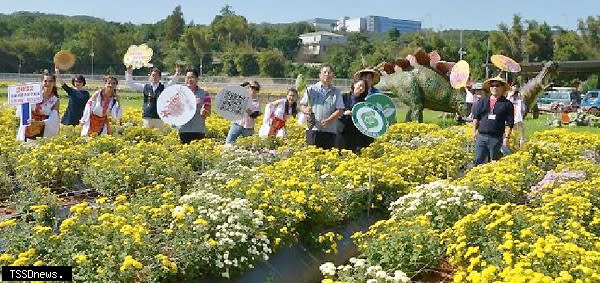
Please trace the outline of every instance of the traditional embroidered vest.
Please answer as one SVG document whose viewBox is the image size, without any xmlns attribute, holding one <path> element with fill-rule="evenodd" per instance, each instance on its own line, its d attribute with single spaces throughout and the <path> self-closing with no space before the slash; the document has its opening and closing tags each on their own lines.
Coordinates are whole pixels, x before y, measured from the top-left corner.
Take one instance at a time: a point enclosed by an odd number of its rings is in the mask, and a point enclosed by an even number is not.
<svg viewBox="0 0 600 283">
<path fill-rule="evenodd" d="M 101 99 L 102 109 L 102 116 L 99 116 L 93 113 L 90 114 L 90 125 L 88 133 L 89 137 L 90 136 L 95 134 L 100 135 L 103 130 L 104 125 L 106 124 L 107 130 L 107 134 L 113 134 L 110 126 L 109 111 L 109 106 L 112 100 L 114 105 L 113 96 L 106 100 L 103 96 Z M 101 92 L 99 95 L 103 95 Z"/>
<path fill-rule="evenodd" d="M 44 124 L 31 124 L 33 125 L 26 126 L 25 133 L 25 137 L 28 138 L 32 138 L 37 137 L 43 135 L 44 128 Z M 49 115 L 44 115 L 42 112 L 42 103 L 38 103 L 32 111 L 31 114 L 31 119 L 37 121 L 42 121 L 49 118 Z"/>
<path fill-rule="evenodd" d="M 144 97 L 143 102 L 144 100 L 143 111 L 143 117 L 146 118 L 158 119 L 160 118 L 157 112 L 157 100 L 160 95 L 165 88 L 164 84 L 161 83 L 160 82 L 155 92 L 153 89 L 150 83 L 144 85 L 144 89 L 143 91 Z"/>
</svg>

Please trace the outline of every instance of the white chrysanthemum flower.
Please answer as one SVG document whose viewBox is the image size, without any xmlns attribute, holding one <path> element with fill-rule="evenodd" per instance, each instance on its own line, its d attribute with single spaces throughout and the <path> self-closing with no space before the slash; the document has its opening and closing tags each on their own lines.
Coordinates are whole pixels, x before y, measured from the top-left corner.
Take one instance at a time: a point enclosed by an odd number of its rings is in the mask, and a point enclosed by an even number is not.
<svg viewBox="0 0 600 283">
<path fill-rule="evenodd" d="M 319 269 L 324 276 L 334 276 L 336 273 L 336 269 L 335 265 L 331 262 L 326 262 L 319 267 Z"/>
<path fill-rule="evenodd" d="M 386 279 L 387 277 L 387 273 L 385 271 L 381 270 L 379 271 L 377 271 L 375 275 L 376 278 Z"/>
</svg>

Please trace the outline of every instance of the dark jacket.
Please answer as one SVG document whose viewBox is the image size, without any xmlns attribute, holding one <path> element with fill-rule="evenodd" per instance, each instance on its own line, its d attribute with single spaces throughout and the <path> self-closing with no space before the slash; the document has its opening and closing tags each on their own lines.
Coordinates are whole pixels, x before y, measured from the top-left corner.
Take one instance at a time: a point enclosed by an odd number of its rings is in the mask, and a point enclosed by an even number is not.
<svg viewBox="0 0 600 283">
<path fill-rule="evenodd" d="M 474 119 L 480 120 L 478 130 L 480 134 L 483 134 L 496 137 L 503 137 L 506 126 L 513 128 L 514 124 L 514 109 L 513 105 L 506 97 L 502 96 L 496 102 L 492 114 L 490 107 L 490 96 L 483 97 L 478 101 L 474 117 Z M 495 119 L 489 119 L 490 114 L 496 115 Z"/>
<path fill-rule="evenodd" d="M 78 90 L 70 87 L 66 84 L 62 85 L 63 90 L 65 90 L 69 97 L 68 105 L 66 110 L 61 121 L 62 124 L 67 125 L 79 125 L 87 102 L 90 97 L 89 91 L 85 90 Z"/>
<path fill-rule="evenodd" d="M 359 152 L 363 148 L 369 146 L 374 140 L 374 139 L 363 134 L 357 129 L 352 120 L 352 115 L 344 115 L 339 119 L 344 123 L 344 127 L 342 132 L 343 140 L 343 148 L 346 149 L 351 150 L 355 152 Z M 360 102 L 364 102 L 364 97 L 358 99 L 350 93 L 343 96 L 345 110 L 351 110 L 356 103 Z"/>
</svg>

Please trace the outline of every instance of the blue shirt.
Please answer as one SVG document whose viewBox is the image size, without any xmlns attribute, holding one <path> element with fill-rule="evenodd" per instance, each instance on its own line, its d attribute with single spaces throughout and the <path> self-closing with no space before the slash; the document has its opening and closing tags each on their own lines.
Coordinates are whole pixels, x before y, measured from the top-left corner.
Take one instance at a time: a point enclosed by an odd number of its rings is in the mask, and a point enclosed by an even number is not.
<svg viewBox="0 0 600 283">
<path fill-rule="evenodd" d="M 300 102 L 300 105 L 308 105 L 309 97 L 311 102 L 312 111 L 315 115 L 316 124 L 309 130 L 322 131 L 332 133 L 338 133 L 338 128 L 337 121 L 330 123 L 323 129 L 320 125 L 320 121 L 327 118 L 338 109 L 343 109 L 345 108 L 343 99 L 340 91 L 335 86 L 331 86 L 328 88 L 324 88 L 321 82 L 308 86 Z"/>
</svg>

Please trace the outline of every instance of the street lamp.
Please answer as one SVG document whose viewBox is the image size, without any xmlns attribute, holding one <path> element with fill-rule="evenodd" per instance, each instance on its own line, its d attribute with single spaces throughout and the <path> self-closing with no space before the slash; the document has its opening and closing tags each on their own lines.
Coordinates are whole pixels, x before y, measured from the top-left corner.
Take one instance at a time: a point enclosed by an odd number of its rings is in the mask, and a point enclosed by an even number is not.
<svg viewBox="0 0 600 283">
<path fill-rule="evenodd" d="M 21 69 L 23 60 L 22 55 L 19 54 L 18 57 L 19 62 L 18 63 L 18 73 L 19 81 L 21 81 Z"/>
<path fill-rule="evenodd" d="M 464 55 L 468 52 L 464 51 L 463 50 L 463 33 L 464 32 L 460 31 L 460 48 L 458 52 L 459 54 L 460 60 L 464 59 L 463 58 L 463 54 Z"/>
<path fill-rule="evenodd" d="M 94 69 L 94 43 L 93 39 L 92 37 L 91 50 L 91 54 L 90 52 L 91 60 L 91 81 L 93 81 Z"/>
<path fill-rule="evenodd" d="M 201 56 L 201 62 L 199 68 L 200 66 L 199 70 L 200 68 L 199 72 L 200 70 L 200 76 L 204 75 L 203 74 L 203 53 Z"/>
</svg>

